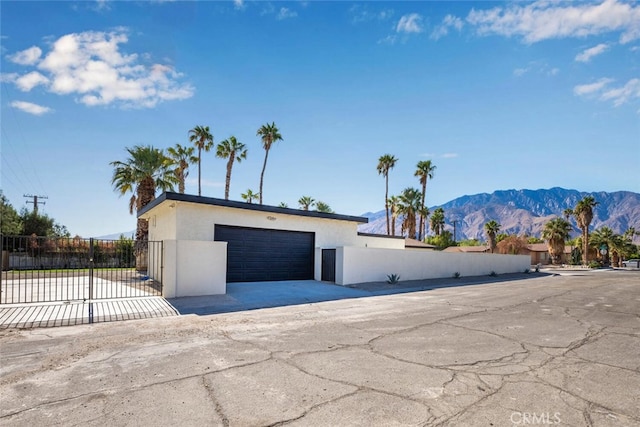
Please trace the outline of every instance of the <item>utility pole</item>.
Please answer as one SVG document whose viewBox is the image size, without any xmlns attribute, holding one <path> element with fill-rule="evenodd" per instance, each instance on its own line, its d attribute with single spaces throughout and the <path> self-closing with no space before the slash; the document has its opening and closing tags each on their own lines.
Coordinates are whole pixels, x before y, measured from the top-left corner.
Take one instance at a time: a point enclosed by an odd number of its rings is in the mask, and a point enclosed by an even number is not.
<svg viewBox="0 0 640 427">
<path fill-rule="evenodd" d="M 30 203 L 34 205 L 34 209 L 33 210 L 36 215 L 38 214 L 38 204 L 46 204 L 46 202 L 40 201 L 38 200 L 41 199 L 49 199 L 47 198 L 49 197 L 40 195 L 24 194 L 23 197 L 28 198 L 32 198 L 31 202 L 30 200 L 25 203 Z"/>
</svg>

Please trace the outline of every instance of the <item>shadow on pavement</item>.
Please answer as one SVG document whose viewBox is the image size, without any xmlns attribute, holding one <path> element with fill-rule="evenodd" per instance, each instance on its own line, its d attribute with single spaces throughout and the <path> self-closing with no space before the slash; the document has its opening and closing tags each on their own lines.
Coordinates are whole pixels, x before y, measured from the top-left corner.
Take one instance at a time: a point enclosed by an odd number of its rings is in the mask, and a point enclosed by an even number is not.
<svg viewBox="0 0 640 427">
<path fill-rule="evenodd" d="M 346 299 L 406 293 L 452 287 L 457 287 L 546 277 L 552 274 L 539 272 L 529 274 L 521 273 L 507 274 L 496 276 L 482 276 L 405 281 L 401 281 L 394 285 L 383 282 L 373 282 L 344 286 L 310 280 L 296 281 L 231 283 L 227 284 L 227 294 L 223 295 L 172 298 L 167 300 L 182 315 L 191 314 L 206 315 L 305 304 Z"/>
</svg>

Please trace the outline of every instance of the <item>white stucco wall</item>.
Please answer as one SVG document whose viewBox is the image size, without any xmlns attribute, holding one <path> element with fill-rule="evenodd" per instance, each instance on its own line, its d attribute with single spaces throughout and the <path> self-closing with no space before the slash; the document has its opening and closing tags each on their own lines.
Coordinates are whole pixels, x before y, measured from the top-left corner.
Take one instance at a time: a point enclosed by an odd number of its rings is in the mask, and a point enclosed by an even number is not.
<svg viewBox="0 0 640 427">
<path fill-rule="evenodd" d="M 383 236 L 377 237 L 378 236 L 357 235 L 357 244 L 353 246 L 362 247 L 376 248 L 397 249 L 405 249 L 405 242 L 404 238 L 391 238 Z"/>
<path fill-rule="evenodd" d="M 389 274 L 399 274 L 401 280 L 414 280 L 452 277 L 456 271 L 462 276 L 475 276 L 488 275 L 493 271 L 499 274 L 521 272 L 530 267 L 530 257 L 525 255 L 474 254 L 450 253 L 435 251 L 412 251 L 392 249 L 348 247 L 339 247 L 336 252 L 336 283 L 342 285 L 379 281 L 386 281 Z"/>
<path fill-rule="evenodd" d="M 190 296 L 226 294 L 226 276 L 227 242 L 221 242 L 184 240 L 164 240 L 164 251 L 163 295 L 167 298 Z"/>
</svg>

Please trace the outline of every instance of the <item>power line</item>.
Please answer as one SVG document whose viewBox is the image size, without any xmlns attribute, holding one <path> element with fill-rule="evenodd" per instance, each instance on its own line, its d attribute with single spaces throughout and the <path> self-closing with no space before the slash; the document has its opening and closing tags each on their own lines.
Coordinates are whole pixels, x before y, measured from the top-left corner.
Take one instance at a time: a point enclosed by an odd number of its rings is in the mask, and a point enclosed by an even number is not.
<svg viewBox="0 0 640 427">
<path fill-rule="evenodd" d="M 38 211 L 38 204 L 46 204 L 46 202 L 40 201 L 38 200 L 41 199 L 48 199 L 48 197 L 46 196 L 42 196 L 27 194 L 23 195 L 23 197 L 27 198 L 31 198 L 34 200 L 25 202 L 27 203 L 31 203 L 35 206 L 34 207 L 33 213 L 37 215 Z"/>
<path fill-rule="evenodd" d="M 43 191 L 44 187 L 40 178 L 38 174 L 38 168 L 36 168 L 35 164 L 29 144 L 27 144 L 22 128 L 15 113 L 15 108 L 9 108 L 10 111 L 17 128 L 20 138 L 22 142 L 21 146 L 23 147 L 25 154 L 29 162 L 31 167 L 32 173 L 39 188 Z M 11 97 L 7 88 L 8 85 L 3 81 L 2 86 L 7 98 L 9 104 L 11 104 Z M 22 167 L 23 173 L 27 176 L 24 170 Z M 8 145 L 11 147 L 11 144 Z M 6 138 L 6 131 L 5 136 Z"/>
</svg>

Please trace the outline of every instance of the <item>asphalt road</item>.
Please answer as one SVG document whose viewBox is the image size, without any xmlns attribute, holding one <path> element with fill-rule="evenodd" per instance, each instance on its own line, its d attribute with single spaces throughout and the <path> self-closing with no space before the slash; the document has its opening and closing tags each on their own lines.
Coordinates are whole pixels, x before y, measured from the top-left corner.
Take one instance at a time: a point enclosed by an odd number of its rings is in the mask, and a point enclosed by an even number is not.
<svg viewBox="0 0 640 427">
<path fill-rule="evenodd" d="M 0 424 L 21 426 L 76 425 L 101 426 L 141 425 L 181 426 L 358 425 L 375 426 L 412 425 L 499 426 L 530 425 L 597 426 L 640 426 L 640 272 L 616 270 L 541 277 L 533 274 L 530 279 L 383 296 L 343 300 L 216 315 L 196 315 L 44 329 L 0 331 Z"/>
</svg>

